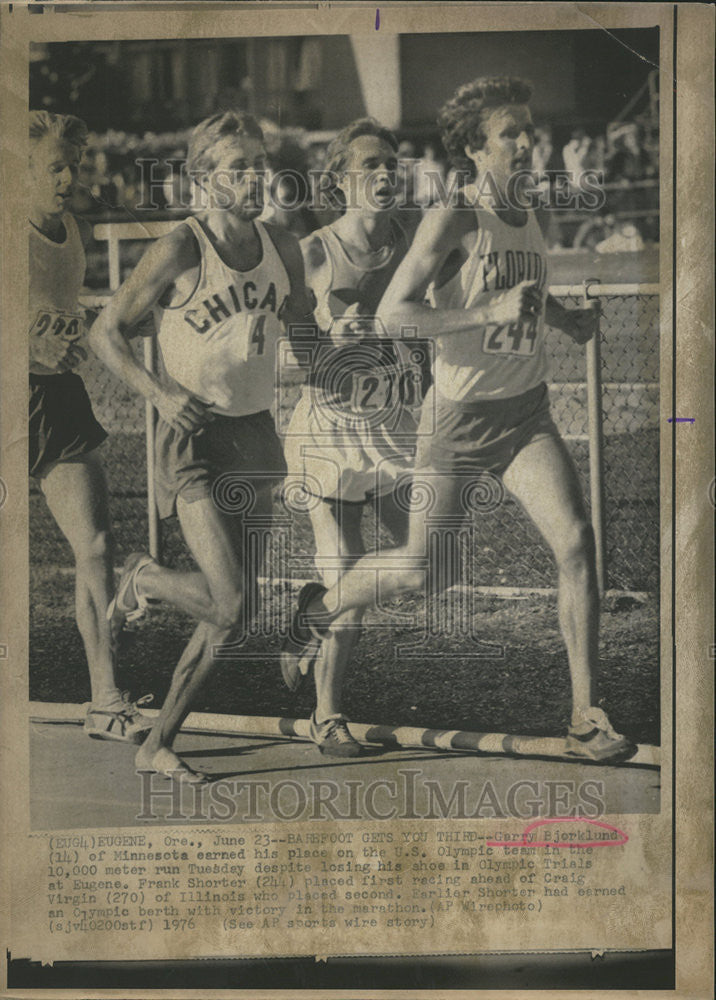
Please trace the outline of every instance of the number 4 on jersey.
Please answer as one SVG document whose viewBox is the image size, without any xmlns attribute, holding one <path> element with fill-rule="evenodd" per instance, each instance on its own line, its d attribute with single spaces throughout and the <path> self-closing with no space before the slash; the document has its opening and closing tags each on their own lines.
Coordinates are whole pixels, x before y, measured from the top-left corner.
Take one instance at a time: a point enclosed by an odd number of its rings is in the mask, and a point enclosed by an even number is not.
<svg viewBox="0 0 716 1000">
<path fill-rule="evenodd" d="M 264 329 L 266 318 L 266 314 L 260 314 L 253 317 L 249 334 L 249 354 L 261 355 L 264 353 L 265 337 Z"/>
</svg>

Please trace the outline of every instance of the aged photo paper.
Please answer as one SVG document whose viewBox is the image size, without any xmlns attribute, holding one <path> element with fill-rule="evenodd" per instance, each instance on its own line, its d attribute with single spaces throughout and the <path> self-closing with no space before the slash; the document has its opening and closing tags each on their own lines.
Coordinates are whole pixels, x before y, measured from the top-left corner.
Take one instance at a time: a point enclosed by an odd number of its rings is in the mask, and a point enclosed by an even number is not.
<svg viewBox="0 0 716 1000">
<path fill-rule="evenodd" d="M 0 7 L 2 191 L 0 482 L 4 996 L 246 993 L 250 995 L 443 996 L 446 989 L 520 996 L 530 989 L 712 996 L 713 412 L 713 9 L 699 4 L 3 3 Z"/>
</svg>

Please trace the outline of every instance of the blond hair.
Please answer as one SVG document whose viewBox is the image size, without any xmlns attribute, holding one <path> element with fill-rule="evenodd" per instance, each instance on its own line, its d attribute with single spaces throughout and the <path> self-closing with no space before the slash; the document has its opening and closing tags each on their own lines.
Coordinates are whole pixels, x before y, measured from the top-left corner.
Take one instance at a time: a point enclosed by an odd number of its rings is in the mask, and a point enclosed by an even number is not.
<svg viewBox="0 0 716 1000">
<path fill-rule="evenodd" d="M 63 139 L 75 146 L 81 151 L 86 146 L 88 139 L 88 130 L 85 122 L 73 115 L 56 114 L 45 110 L 32 110 L 29 115 L 29 139 L 37 141 L 47 136 L 52 136 L 58 139 Z"/>
<path fill-rule="evenodd" d="M 211 154 L 214 149 L 234 137 L 251 137 L 263 143 L 264 139 L 263 133 L 256 119 L 248 113 L 233 110 L 215 114 L 199 123 L 193 130 L 189 141 L 186 164 L 189 171 L 200 172 L 213 169 L 216 165 L 216 159 Z"/>
</svg>

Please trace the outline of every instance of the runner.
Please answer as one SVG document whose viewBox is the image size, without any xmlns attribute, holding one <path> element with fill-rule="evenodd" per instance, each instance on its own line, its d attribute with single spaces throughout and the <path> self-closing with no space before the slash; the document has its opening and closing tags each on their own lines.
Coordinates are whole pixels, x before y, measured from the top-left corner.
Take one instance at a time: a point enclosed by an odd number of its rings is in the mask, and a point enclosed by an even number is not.
<svg viewBox="0 0 716 1000">
<path fill-rule="evenodd" d="M 69 209 L 88 132 L 85 123 L 76 117 L 41 111 L 30 111 L 29 351 L 30 357 L 29 455 L 30 475 L 37 480 L 54 519 L 72 548 L 75 561 L 76 617 L 85 650 L 90 676 L 91 698 L 84 724 L 85 733 L 94 738 L 133 742 L 140 739 L 151 723 L 115 682 L 116 644 L 105 613 L 114 591 L 112 545 L 107 486 L 98 448 L 108 435 L 95 418 L 82 378 L 73 370 L 88 356 L 83 346 L 84 318 L 78 300 L 85 276 L 85 246 L 92 236 L 88 223 L 74 218 Z"/>
<path fill-rule="evenodd" d="M 426 515 L 415 507 L 411 513 L 408 544 L 396 553 L 364 557 L 327 592 L 303 591 L 283 656 L 298 658 L 326 635 L 337 615 L 376 603 L 376 570 L 380 568 L 380 597 L 418 589 L 434 592 L 450 583 L 449 567 L 456 565 L 456 532 L 443 532 L 439 559 L 433 558 L 427 579 L 423 564 L 436 519 L 466 517 L 466 476 L 489 473 L 501 477 L 553 550 L 559 574 L 559 619 L 568 654 L 572 694 L 572 713 L 567 739 L 568 751 L 576 756 L 602 760 L 632 756 L 635 746 L 614 731 L 604 711 L 593 704 L 592 681 L 597 664 L 599 603 L 593 537 L 572 460 L 551 418 L 546 382 L 548 368 L 544 340 L 544 320 L 583 343 L 595 333 L 595 312 L 585 309 L 566 310 L 547 293 L 547 253 L 533 213 L 510 200 L 512 176 L 531 169 L 534 130 L 528 105 L 532 87 L 517 78 L 479 79 L 460 88 L 440 113 L 444 143 L 456 166 L 469 169 L 474 178 L 460 203 L 428 211 L 411 246 L 378 310 L 392 338 L 398 336 L 401 324 L 414 323 L 422 336 L 435 337 L 437 349 L 433 388 L 423 407 L 415 476 L 433 496 L 433 528 L 426 530 Z M 435 433 L 427 434 L 428 422 L 435 419 Z"/>
<path fill-rule="evenodd" d="M 414 453 L 416 423 L 409 407 L 418 407 L 421 400 L 420 344 L 394 344 L 377 338 L 371 318 L 408 248 L 409 239 L 396 215 L 397 139 L 374 119 L 362 118 L 343 128 L 328 148 L 326 169 L 345 208 L 341 217 L 301 241 L 308 284 L 317 297 L 316 319 L 324 335 L 313 347 L 309 377 L 286 434 L 286 455 L 291 481 L 321 500 L 309 509 L 316 546 L 316 566 L 326 584 L 331 585 L 366 551 L 361 527 L 366 506 L 373 506 L 377 521 L 397 543 L 406 541 L 406 508 L 395 502 L 394 491 L 397 479 L 408 472 Z M 342 683 L 348 663 L 359 638 L 363 609 L 353 609 L 338 618 L 318 657 L 283 658 L 284 680 L 295 691 L 314 665 L 317 703 L 311 718 L 311 735 L 322 753 L 337 756 L 359 756 L 363 748 L 349 734 L 341 707 Z"/>
<path fill-rule="evenodd" d="M 252 115 L 228 111 L 201 122 L 192 133 L 186 167 L 196 179 L 202 210 L 152 245 L 93 327 L 92 345 L 111 370 L 153 403 L 158 411 L 156 488 L 158 509 L 163 519 L 176 514 L 199 572 L 181 572 L 161 567 L 147 553 L 134 553 L 127 561 L 112 611 L 116 621 L 140 614 L 150 601 L 163 601 L 200 621 L 177 666 L 161 713 L 136 758 L 137 770 L 155 771 L 182 782 L 202 784 L 206 776 L 189 768 L 170 747 L 198 691 L 214 667 L 213 647 L 239 640 L 255 605 L 259 559 L 248 539 L 251 518 L 271 518 L 271 488 L 285 473 L 284 459 L 269 409 L 274 400 L 276 345 L 285 323 L 314 321 L 297 240 L 280 229 L 257 221 L 262 210 L 265 155 L 261 130 Z M 129 343 L 138 323 L 153 309 L 163 372 L 160 377 L 148 371 L 135 358 Z M 224 476 L 228 490 L 242 490 L 248 500 L 243 514 L 225 505 L 214 485 Z"/>
</svg>

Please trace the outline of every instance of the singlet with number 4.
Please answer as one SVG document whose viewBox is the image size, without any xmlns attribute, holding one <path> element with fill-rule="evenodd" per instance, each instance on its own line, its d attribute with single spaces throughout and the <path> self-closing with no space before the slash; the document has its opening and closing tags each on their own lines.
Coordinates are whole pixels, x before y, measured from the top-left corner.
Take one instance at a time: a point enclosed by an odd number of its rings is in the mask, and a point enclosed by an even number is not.
<svg viewBox="0 0 716 1000">
<path fill-rule="evenodd" d="M 479 304 L 484 296 L 514 287 L 523 281 L 535 281 L 542 295 L 543 307 L 539 316 L 512 324 L 491 324 L 438 338 L 434 375 L 437 392 L 447 399 L 463 402 L 508 398 L 522 394 L 545 380 L 548 370 L 544 341 L 544 306 L 547 295 L 547 260 L 546 247 L 534 213 L 528 212 L 524 226 L 508 226 L 489 208 L 476 209 L 478 227 L 474 246 L 459 271 L 441 287 L 430 286 L 428 297 L 434 308 L 467 309 Z"/>
<path fill-rule="evenodd" d="M 69 213 L 63 216 L 65 238 L 62 243 L 55 243 L 31 225 L 29 239 L 29 327 L 32 332 L 40 334 L 51 333 L 76 341 L 84 332 L 84 321 L 78 305 L 78 297 L 83 284 L 86 266 L 85 253 L 76 221 Z M 55 372 L 40 364 L 31 363 L 31 371 L 42 374 Z"/>
<path fill-rule="evenodd" d="M 228 416 L 243 416 L 269 409 L 274 402 L 276 370 L 276 345 L 284 330 L 278 315 L 290 291 L 290 281 L 284 264 L 266 228 L 259 222 L 253 222 L 261 242 L 261 260 L 254 268 L 244 271 L 231 269 L 221 258 L 196 218 L 192 217 L 185 221 L 193 232 L 200 251 L 200 272 L 196 286 L 189 299 L 179 306 L 155 308 L 155 315 L 161 359 L 167 373 L 195 396 L 210 404 L 213 412 Z"/>
</svg>

